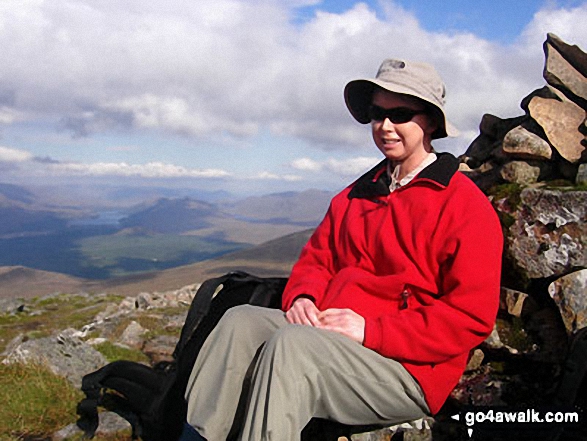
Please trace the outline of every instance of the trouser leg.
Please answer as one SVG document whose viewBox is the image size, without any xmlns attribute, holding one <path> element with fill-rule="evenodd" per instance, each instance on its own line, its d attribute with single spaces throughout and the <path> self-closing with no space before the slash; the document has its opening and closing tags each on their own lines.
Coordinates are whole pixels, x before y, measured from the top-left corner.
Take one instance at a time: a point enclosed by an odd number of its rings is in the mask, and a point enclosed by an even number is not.
<svg viewBox="0 0 587 441">
<path fill-rule="evenodd" d="M 225 440 L 233 424 L 247 373 L 259 349 L 274 333 L 278 328 L 287 324 L 282 311 L 245 305 L 229 309 L 205 341 L 198 356 L 189 379 L 185 395 L 188 402 L 187 420 L 200 434 L 210 441 Z"/>
<path fill-rule="evenodd" d="M 263 348 L 255 368 L 247 412 L 241 437 L 243 441 L 271 440 L 276 441 L 299 441 L 301 431 L 312 417 L 320 417 L 351 425 L 382 424 L 391 425 L 420 418 L 429 412 L 420 387 L 410 374 L 398 362 L 386 358 L 339 334 L 305 326 L 287 325 L 277 330 Z"/>
</svg>

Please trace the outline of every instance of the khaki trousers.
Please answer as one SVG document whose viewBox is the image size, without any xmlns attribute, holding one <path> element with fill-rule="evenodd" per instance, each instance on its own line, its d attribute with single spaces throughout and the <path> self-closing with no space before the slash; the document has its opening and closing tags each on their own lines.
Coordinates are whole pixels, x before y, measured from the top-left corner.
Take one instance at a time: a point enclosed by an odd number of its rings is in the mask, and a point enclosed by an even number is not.
<svg viewBox="0 0 587 441">
<path fill-rule="evenodd" d="M 246 441 L 299 441 L 301 431 L 312 417 L 324 418 L 351 425 L 367 425 L 371 424 L 392 425 L 420 418 L 429 412 L 420 387 L 411 375 L 396 361 L 386 358 L 340 334 L 307 326 L 287 324 L 283 311 L 244 305 L 233 308 L 227 312 L 205 342 L 192 370 L 185 395 L 188 402 L 187 421 L 209 441 L 224 441 L 230 433 L 240 433 L 239 439 Z"/>
</svg>

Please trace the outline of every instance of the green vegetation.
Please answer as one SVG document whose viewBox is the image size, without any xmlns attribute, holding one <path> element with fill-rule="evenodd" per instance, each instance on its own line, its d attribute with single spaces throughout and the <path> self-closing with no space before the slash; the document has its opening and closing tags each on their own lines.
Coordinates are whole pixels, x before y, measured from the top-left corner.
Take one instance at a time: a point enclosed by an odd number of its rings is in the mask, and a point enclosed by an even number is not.
<svg viewBox="0 0 587 441">
<path fill-rule="evenodd" d="M 143 362 L 148 363 L 149 361 L 148 357 L 139 350 L 131 349 L 119 346 L 112 343 L 108 341 L 95 346 L 95 349 L 102 353 L 109 362 L 120 360 L 126 360 L 138 362 Z"/>
<path fill-rule="evenodd" d="M 507 199 L 512 209 L 516 209 L 520 205 L 521 201 L 520 195 L 523 188 L 521 185 L 514 183 L 507 183 L 494 186 L 487 191 L 488 196 L 493 196 L 494 200 Z"/>
<path fill-rule="evenodd" d="M 81 391 L 75 388 L 65 379 L 55 375 L 46 368 L 32 364 L 22 365 L 18 364 L 8 365 L 0 364 L 0 398 L 3 407 L 0 413 L 0 440 L 12 441 L 49 439 L 51 434 L 76 421 L 77 417 L 75 409 L 78 401 L 84 397 Z M 109 305 L 120 303 L 123 297 L 110 295 L 86 295 L 60 294 L 26 301 L 26 306 L 22 312 L 0 314 L 0 352 L 4 350 L 7 343 L 18 335 L 23 335 L 23 340 L 46 336 L 70 327 L 78 329 L 94 320 L 95 316 L 106 309 Z M 171 307 L 151 311 L 134 313 L 120 321 L 111 332 L 118 337 L 133 319 L 149 330 L 147 337 L 164 334 L 178 336 L 181 329 L 167 326 L 169 318 L 185 313 L 187 307 Z M 121 359 L 148 363 L 150 359 L 140 351 L 118 346 L 109 341 L 95 346 L 109 362 Z M 109 436 L 95 436 L 94 441 L 129 441 L 131 430 Z M 82 441 L 82 436 L 75 436 L 71 441 Z M 97 332 L 91 337 L 99 337 L 101 333 Z"/>
<path fill-rule="evenodd" d="M 2 407 L 0 414 L 0 440 L 14 440 L 41 437 L 56 431 L 76 420 L 75 406 L 78 400 L 83 399 L 83 394 L 72 386 L 63 378 L 56 376 L 43 367 L 32 365 L 0 365 L 0 400 Z"/>
<path fill-rule="evenodd" d="M 106 273 L 110 277 L 120 276 L 143 271 L 165 269 L 215 257 L 222 254 L 240 249 L 244 245 L 190 235 L 183 236 L 170 234 L 158 234 L 156 235 L 114 235 L 89 237 L 81 239 L 78 243 L 84 266 L 90 268 L 99 273 Z"/>
<path fill-rule="evenodd" d="M 75 409 L 78 401 L 83 398 L 83 393 L 74 387 L 65 379 L 55 375 L 45 368 L 40 366 L 31 364 L 25 365 L 16 364 L 12 365 L 0 365 L 0 399 L 2 403 L 2 412 L 0 412 L 0 440 L 5 441 L 38 440 L 49 439 L 50 435 L 70 424 L 76 423 L 77 417 Z M 130 429 L 110 436 L 95 436 L 94 441 L 127 441 L 131 439 Z M 81 434 L 72 438 L 71 441 L 81 441 L 85 439 Z"/>
<path fill-rule="evenodd" d="M 32 338 L 38 338 L 50 335 L 55 332 L 68 328 L 80 328 L 92 321 L 96 314 L 102 310 L 110 303 L 118 303 L 122 300 L 122 296 L 105 296 L 61 295 L 27 301 L 26 309 L 35 311 L 34 315 L 26 312 L 7 314 L 0 314 L 0 352 L 4 351 L 8 343 L 17 336 L 22 335 L 24 340 Z"/>
</svg>

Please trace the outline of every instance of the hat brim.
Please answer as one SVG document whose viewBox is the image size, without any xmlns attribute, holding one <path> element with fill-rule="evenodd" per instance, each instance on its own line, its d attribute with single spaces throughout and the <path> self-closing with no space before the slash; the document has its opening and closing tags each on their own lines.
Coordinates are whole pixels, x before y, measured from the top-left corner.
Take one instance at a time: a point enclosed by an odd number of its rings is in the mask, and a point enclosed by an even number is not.
<svg viewBox="0 0 587 441">
<path fill-rule="evenodd" d="M 345 102 L 352 116 L 361 124 L 366 124 L 371 121 L 368 114 L 369 107 L 372 103 L 372 96 L 376 86 L 391 92 L 412 96 L 420 99 L 428 103 L 436 108 L 441 116 L 443 126 L 438 128 L 432 135 L 433 139 L 448 137 L 455 137 L 459 135 L 458 130 L 448 121 L 444 112 L 437 104 L 422 96 L 410 88 L 375 79 L 360 79 L 349 82 L 344 89 L 344 94 Z"/>
</svg>

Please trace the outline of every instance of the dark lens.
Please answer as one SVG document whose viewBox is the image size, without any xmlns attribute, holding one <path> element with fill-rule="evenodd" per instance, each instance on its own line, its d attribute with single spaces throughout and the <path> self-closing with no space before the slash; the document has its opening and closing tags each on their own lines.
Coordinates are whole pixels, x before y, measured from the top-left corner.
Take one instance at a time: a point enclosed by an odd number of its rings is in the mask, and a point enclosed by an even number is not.
<svg viewBox="0 0 587 441">
<path fill-rule="evenodd" d="M 368 115 L 371 121 L 381 121 L 385 118 L 386 114 L 386 113 L 385 109 L 375 105 L 371 105 L 369 108 Z"/>
<path fill-rule="evenodd" d="M 417 111 L 405 108 L 396 108 L 394 109 L 390 109 L 387 113 L 388 117 L 392 123 L 397 124 L 405 123 L 411 120 L 420 111 Z"/>
<path fill-rule="evenodd" d="M 394 108 L 390 109 L 385 109 L 375 105 L 371 105 L 369 108 L 368 115 L 371 121 L 382 121 L 386 118 L 389 118 L 392 123 L 396 124 L 400 124 L 408 122 L 412 120 L 415 115 L 420 114 L 425 112 L 419 110 L 415 110 L 403 107 Z"/>
</svg>

